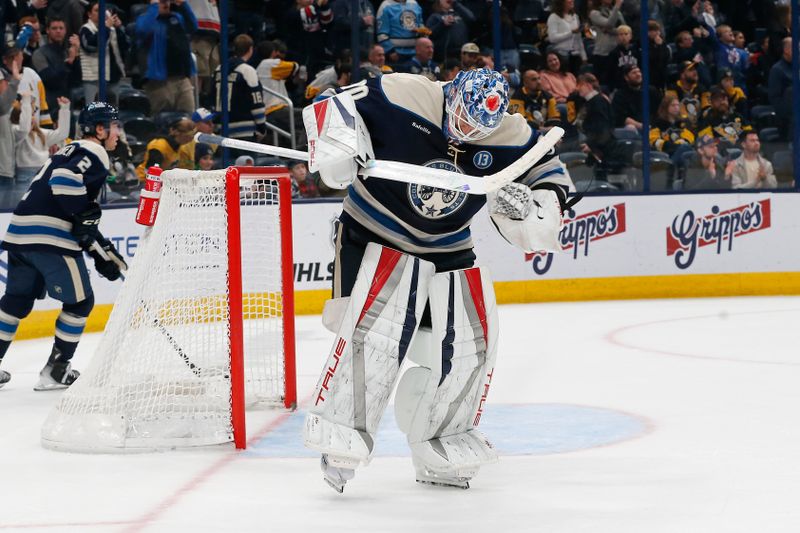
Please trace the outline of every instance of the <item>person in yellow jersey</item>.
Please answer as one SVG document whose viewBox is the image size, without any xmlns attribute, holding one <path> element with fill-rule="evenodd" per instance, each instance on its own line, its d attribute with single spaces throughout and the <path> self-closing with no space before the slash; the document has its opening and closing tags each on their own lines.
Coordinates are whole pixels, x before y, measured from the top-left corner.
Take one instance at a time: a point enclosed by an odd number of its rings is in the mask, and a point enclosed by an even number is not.
<svg viewBox="0 0 800 533">
<path fill-rule="evenodd" d="M 159 136 L 150 141 L 147 145 L 143 162 L 137 167 L 136 171 L 140 181 L 144 181 L 146 174 L 146 169 L 156 164 L 165 169 L 174 168 L 178 162 L 179 157 L 178 153 L 180 146 L 190 142 L 193 138 L 195 131 L 195 126 L 191 119 L 184 117 L 174 121 L 169 126 L 169 134 L 165 136 Z"/>
</svg>

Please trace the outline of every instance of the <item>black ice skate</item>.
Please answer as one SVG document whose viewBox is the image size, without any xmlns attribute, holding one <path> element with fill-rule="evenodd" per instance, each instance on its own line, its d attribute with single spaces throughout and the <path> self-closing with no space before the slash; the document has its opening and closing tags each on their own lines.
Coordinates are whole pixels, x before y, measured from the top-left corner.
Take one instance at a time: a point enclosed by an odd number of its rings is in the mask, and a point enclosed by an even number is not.
<svg viewBox="0 0 800 533">
<path fill-rule="evenodd" d="M 45 367 L 41 370 L 39 382 L 34 388 L 35 391 L 40 391 L 64 389 L 68 387 L 77 380 L 80 374 L 77 370 L 72 370 L 70 361 L 64 361 L 60 360 L 61 353 L 55 346 L 53 349 Z"/>
<path fill-rule="evenodd" d="M 7 372 L 3 370 L 0 370 L 0 388 L 1 388 L 7 383 L 10 381 L 11 377 L 10 373 Z"/>
</svg>

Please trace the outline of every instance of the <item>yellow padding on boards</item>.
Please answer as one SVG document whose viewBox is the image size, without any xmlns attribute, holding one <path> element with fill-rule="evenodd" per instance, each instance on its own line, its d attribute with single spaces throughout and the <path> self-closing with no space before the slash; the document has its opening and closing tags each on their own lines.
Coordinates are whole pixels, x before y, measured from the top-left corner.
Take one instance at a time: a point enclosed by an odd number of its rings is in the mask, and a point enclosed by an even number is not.
<svg viewBox="0 0 800 533">
<path fill-rule="evenodd" d="M 564 279 L 499 282 L 494 283 L 497 300 L 501 304 L 542 302 L 670 298 L 784 295 L 800 295 L 800 272 L 780 272 L 776 273 L 691 274 L 686 275 Z M 55 322 L 60 310 L 35 311 L 20 324 L 16 338 L 23 339 L 54 336 Z M 330 290 L 299 291 L 295 293 L 295 311 L 297 315 L 320 314 L 325 301 L 330 297 Z M 102 331 L 112 310 L 112 304 L 97 304 L 87 320 L 86 331 Z M 249 311 L 245 304 L 245 315 Z"/>
</svg>

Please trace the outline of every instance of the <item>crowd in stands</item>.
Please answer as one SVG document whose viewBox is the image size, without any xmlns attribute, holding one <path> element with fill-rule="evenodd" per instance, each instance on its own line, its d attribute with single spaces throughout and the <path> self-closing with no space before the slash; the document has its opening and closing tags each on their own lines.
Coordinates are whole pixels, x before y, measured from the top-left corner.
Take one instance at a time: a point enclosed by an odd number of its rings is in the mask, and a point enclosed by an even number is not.
<svg viewBox="0 0 800 533">
<path fill-rule="evenodd" d="M 568 132 L 560 148 L 575 181 L 595 190 L 638 190 L 644 164 L 653 169 L 652 188 L 670 190 L 793 187 L 789 143 L 792 133 L 791 11 L 786 0 L 648 0 L 647 34 L 649 65 L 642 65 L 641 0 L 506 0 L 501 7 L 501 65 L 494 62 L 491 1 L 483 0 L 230 0 L 228 97 L 230 137 L 305 148 L 300 109 L 323 91 L 348 85 L 354 80 L 403 71 L 446 82 L 461 70 L 487 66 L 501 71 L 511 87 L 510 112 L 522 114 L 536 128 L 564 127 Z M 98 98 L 100 70 L 105 74 L 107 99 L 120 107 L 125 134 L 113 157 L 114 171 L 105 201 L 130 201 L 150 165 L 209 170 L 223 165 L 218 147 L 194 142 L 193 132 L 220 132 L 220 20 L 216 0 L 153 0 L 148 4 L 116 0 L 101 14 L 96 0 L 0 0 L 0 26 L 5 27 L 0 74 L 0 208 L 12 207 L 46 159 L 74 134 L 74 119 L 83 104 Z M 302 162 L 290 162 L 295 197 L 338 195 L 320 185 Z M 99 27 L 108 28 L 104 69 L 99 66 Z M 275 164 L 277 159 L 252 154 L 239 160 L 242 164 Z M 351 31 L 358 31 L 359 57 L 351 57 Z M 650 161 L 642 161 L 643 138 L 650 144 Z M 642 92 L 648 92 L 650 108 L 643 109 Z"/>
</svg>

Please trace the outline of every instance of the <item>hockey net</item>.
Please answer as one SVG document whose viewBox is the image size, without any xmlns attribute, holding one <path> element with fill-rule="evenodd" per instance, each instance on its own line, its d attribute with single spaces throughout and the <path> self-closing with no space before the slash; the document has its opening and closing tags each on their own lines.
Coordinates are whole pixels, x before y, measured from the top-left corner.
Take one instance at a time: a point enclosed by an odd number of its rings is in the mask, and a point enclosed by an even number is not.
<svg viewBox="0 0 800 533">
<path fill-rule="evenodd" d="M 244 405 L 278 405 L 290 408 L 296 403 L 295 385 L 291 234 L 291 185 L 285 168 L 234 167 L 218 171 L 165 170 L 157 219 L 153 227 L 146 229 L 113 309 L 101 341 L 91 361 L 75 384 L 66 390 L 42 427 L 42 444 L 49 448 L 91 452 L 140 451 L 235 442 L 238 449 L 245 446 Z"/>
</svg>

